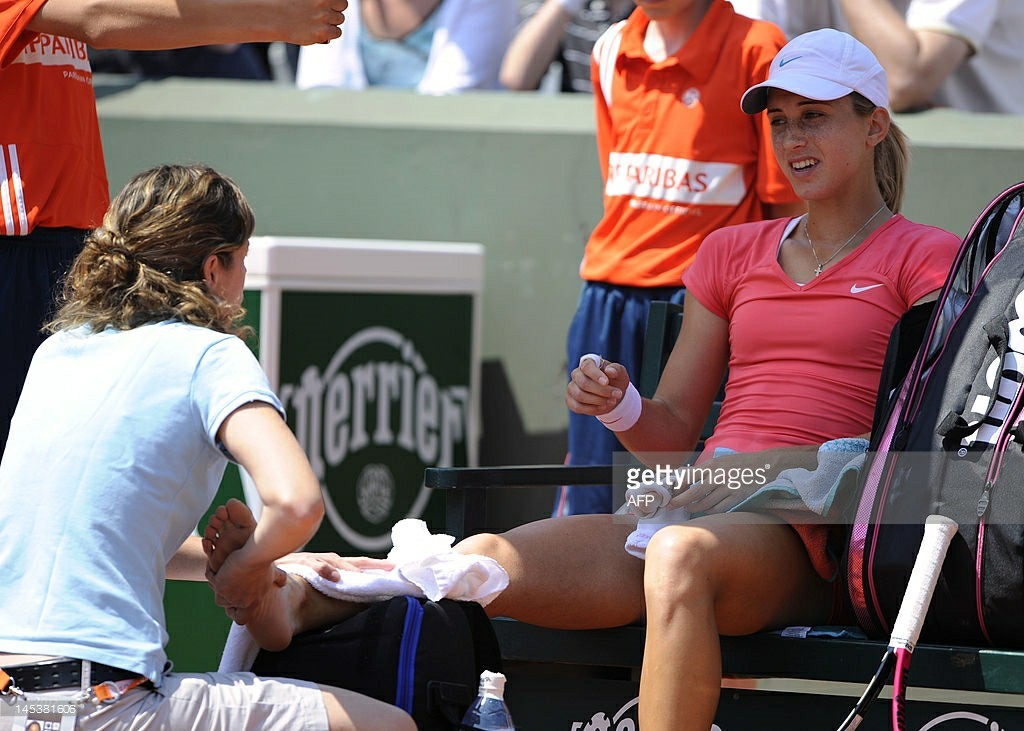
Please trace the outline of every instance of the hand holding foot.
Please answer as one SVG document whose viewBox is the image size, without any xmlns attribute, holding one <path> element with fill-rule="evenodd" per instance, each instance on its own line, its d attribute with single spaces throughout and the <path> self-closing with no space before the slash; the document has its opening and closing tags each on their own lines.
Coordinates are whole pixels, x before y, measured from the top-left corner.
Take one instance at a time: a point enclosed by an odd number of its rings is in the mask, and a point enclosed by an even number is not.
<svg viewBox="0 0 1024 731">
<path fill-rule="evenodd" d="M 303 552 L 286 555 L 275 563 L 279 565 L 289 564 L 305 566 L 311 568 L 319 575 L 325 579 L 332 582 L 340 580 L 342 571 L 361 571 L 372 570 L 389 571 L 395 567 L 394 563 L 388 560 L 365 557 L 342 557 L 334 553 L 307 553 Z"/>
<path fill-rule="evenodd" d="M 255 530 L 257 523 L 251 511 L 246 504 L 232 497 L 226 504 L 218 507 L 212 515 L 205 531 L 202 543 L 208 559 L 210 569 L 215 575 L 230 554 L 243 546 Z M 394 563 L 383 559 L 363 557 L 342 557 L 334 553 L 314 553 L 300 552 L 288 554 L 276 560 L 275 564 L 296 564 L 310 567 L 326 580 L 335 581 L 339 579 L 341 571 L 358 571 L 373 569 L 387 571 L 394 568 Z"/>
<path fill-rule="evenodd" d="M 227 503 L 216 508 L 205 530 L 202 545 L 209 561 L 210 569 L 215 575 L 229 555 L 243 546 L 255 531 L 257 523 L 250 509 L 240 500 L 231 497 Z"/>
<path fill-rule="evenodd" d="M 281 650 L 290 643 L 294 628 L 290 620 L 293 605 L 297 606 L 306 587 L 305 581 L 289 576 L 272 565 L 261 567 L 245 567 L 238 558 L 241 551 L 254 534 L 257 523 L 248 506 L 234 498 L 215 510 L 204 532 L 203 547 L 209 561 L 207 579 L 214 591 L 217 602 L 236 623 L 247 626 L 256 641 L 263 648 Z"/>
<path fill-rule="evenodd" d="M 207 579 L 215 591 L 218 605 L 225 607 L 245 608 L 257 600 L 270 584 L 282 586 L 285 580 L 284 574 L 270 563 L 246 561 L 245 550 L 255 532 L 257 523 L 250 509 L 242 502 L 233 498 L 216 509 L 204 533 L 203 546 L 208 558 Z"/>
<path fill-rule="evenodd" d="M 256 521 L 248 507 L 240 501 L 233 499 L 216 509 L 204 533 L 203 545 L 209 561 L 208 580 L 218 597 L 218 604 L 225 607 L 228 614 L 237 624 L 245 625 L 259 646 L 269 650 L 281 650 L 289 645 L 293 636 L 299 632 L 336 622 L 358 611 L 364 607 L 329 598 L 316 591 L 303 579 L 273 568 L 275 580 L 248 605 L 232 605 L 221 593 L 232 567 L 232 557 L 245 546 L 255 531 Z M 339 569 L 390 568 L 390 563 L 375 559 L 343 559 L 333 554 L 291 554 L 278 560 L 313 566 L 321 574 Z"/>
</svg>

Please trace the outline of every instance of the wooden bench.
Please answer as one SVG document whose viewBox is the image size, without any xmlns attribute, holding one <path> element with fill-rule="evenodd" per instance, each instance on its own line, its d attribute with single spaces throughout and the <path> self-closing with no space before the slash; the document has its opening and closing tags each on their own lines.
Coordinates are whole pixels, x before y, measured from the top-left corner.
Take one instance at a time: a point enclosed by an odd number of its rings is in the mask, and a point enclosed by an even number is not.
<svg viewBox="0 0 1024 731">
<path fill-rule="evenodd" d="M 508 679 L 507 696 L 518 731 L 636 731 L 638 683 L 644 644 L 644 627 L 632 626 L 599 630 L 552 630 L 500 617 L 492 621 L 500 641 Z M 808 637 L 799 632 L 769 633 L 722 639 L 723 689 L 715 724 L 723 731 L 792 731 L 835 728 L 848 712 L 877 667 L 886 643 L 854 637 L 815 637 L 825 628 L 815 628 Z M 907 728 L 916 731 L 1007 731 L 1024 728 L 1024 652 L 967 647 L 919 645 L 911 669 Z M 544 465 L 533 466 L 427 469 L 426 486 L 446 491 L 446 531 L 459 538 L 483 531 L 486 495 L 490 489 L 613 483 L 613 466 L 577 467 Z M 645 397 L 652 394 L 678 332 L 682 307 L 662 302 L 652 304 L 638 389 Z M 880 700 L 868 715 L 861 729 L 889 729 L 889 704 Z M 716 408 L 704 430 L 709 433 L 717 414 Z M 837 628 L 849 634 L 857 628 Z"/>
</svg>

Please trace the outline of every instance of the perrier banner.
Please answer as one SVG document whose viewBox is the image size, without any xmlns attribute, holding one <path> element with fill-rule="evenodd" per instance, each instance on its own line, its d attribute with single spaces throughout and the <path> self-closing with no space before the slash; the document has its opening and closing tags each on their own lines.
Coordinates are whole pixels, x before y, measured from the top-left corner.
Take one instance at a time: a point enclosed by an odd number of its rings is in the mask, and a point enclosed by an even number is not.
<svg viewBox="0 0 1024 731">
<path fill-rule="evenodd" d="M 281 293 L 278 390 L 289 422 L 323 487 L 327 514 L 322 527 L 306 549 L 365 555 L 389 550 L 391 526 L 404 517 L 424 517 L 435 531 L 442 528 L 443 505 L 422 486 L 424 467 L 466 465 L 469 434 L 473 299 L 468 295 L 285 291 Z"/>
</svg>

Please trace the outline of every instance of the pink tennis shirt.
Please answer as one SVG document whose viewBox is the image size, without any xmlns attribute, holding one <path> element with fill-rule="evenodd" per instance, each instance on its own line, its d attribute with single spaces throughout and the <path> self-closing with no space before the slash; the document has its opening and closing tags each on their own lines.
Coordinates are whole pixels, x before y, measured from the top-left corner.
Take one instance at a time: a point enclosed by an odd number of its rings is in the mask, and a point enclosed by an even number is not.
<svg viewBox="0 0 1024 731">
<path fill-rule="evenodd" d="M 730 358 L 726 396 L 714 435 L 705 448 L 725 447 L 742 452 L 792 445 L 819 444 L 834 438 L 864 434 L 870 429 L 883 360 L 891 330 L 900 317 L 918 300 L 942 286 L 960 243 L 955 235 L 935 227 L 914 223 L 897 214 L 875 231 L 851 253 L 806 284 L 795 283 L 778 263 L 778 251 L 789 220 L 763 221 L 724 228 L 709 235 L 684 278 L 688 296 L 694 296 L 714 314 L 729 321 Z"/>
</svg>

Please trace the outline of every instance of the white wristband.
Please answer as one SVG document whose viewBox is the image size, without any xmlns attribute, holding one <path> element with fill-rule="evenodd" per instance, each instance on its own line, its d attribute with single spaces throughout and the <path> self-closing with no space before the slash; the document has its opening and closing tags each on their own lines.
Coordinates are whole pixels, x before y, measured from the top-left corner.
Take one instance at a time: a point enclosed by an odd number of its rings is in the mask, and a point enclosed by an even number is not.
<svg viewBox="0 0 1024 731">
<path fill-rule="evenodd" d="M 586 0 L 556 0 L 557 4 L 561 6 L 569 15 L 574 17 L 580 13 L 586 3 Z"/>
<path fill-rule="evenodd" d="M 597 417 L 609 430 L 617 432 L 625 431 L 633 427 L 640 418 L 642 407 L 642 399 L 636 388 L 630 382 L 621 401 L 610 411 Z"/>
</svg>

